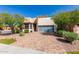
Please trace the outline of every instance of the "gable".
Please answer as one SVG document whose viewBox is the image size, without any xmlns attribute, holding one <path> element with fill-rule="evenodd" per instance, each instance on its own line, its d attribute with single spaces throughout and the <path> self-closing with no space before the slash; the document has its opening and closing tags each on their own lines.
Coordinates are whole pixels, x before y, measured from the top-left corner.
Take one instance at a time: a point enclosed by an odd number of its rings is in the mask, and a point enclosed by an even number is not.
<svg viewBox="0 0 79 59">
<path fill-rule="evenodd" d="M 50 17 L 46 17 L 48 18 L 38 18 L 38 25 L 54 25 L 53 19 L 52 21 Z"/>
</svg>

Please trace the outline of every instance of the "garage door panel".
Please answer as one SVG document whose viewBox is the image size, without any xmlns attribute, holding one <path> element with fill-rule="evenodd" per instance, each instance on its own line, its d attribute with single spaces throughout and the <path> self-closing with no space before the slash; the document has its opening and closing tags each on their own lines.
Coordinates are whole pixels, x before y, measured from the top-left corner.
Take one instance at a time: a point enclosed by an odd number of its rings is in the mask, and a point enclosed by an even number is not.
<svg viewBox="0 0 79 59">
<path fill-rule="evenodd" d="M 39 31 L 42 32 L 54 32 L 54 26 L 39 26 Z"/>
</svg>

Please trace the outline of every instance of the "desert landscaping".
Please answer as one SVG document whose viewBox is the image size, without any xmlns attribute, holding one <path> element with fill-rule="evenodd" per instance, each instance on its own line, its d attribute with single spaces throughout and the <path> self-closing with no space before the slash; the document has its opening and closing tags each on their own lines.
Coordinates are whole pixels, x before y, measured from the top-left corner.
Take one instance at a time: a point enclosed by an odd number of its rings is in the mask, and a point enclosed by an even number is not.
<svg viewBox="0 0 79 59">
<path fill-rule="evenodd" d="M 2 36 L 4 35 L 0 35 L 0 39 L 7 38 L 13 38 L 17 41 L 9 45 L 12 46 L 13 46 L 25 48 L 30 48 L 35 50 L 42 51 L 48 53 L 60 53 L 61 54 L 67 52 L 79 51 L 79 46 L 78 48 L 79 44 L 78 43 L 73 45 L 67 42 L 60 40 L 56 39 L 60 37 L 55 36 L 52 34 L 47 34 L 36 32 L 31 32 L 33 33 L 28 33 L 23 36 L 19 36 L 19 34 L 6 35 Z"/>
</svg>

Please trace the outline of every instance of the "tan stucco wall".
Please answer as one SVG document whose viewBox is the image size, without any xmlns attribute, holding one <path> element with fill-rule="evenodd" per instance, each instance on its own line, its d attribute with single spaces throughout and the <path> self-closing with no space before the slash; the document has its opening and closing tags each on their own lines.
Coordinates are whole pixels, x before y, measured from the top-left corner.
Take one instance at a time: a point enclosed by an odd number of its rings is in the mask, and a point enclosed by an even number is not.
<svg viewBox="0 0 79 59">
<path fill-rule="evenodd" d="M 53 19 L 52 21 L 50 17 L 47 18 L 38 18 L 38 25 L 54 25 Z"/>
<path fill-rule="evenodd" d="M 79 26 L 75 25 L 75 27 L 73 29 L 75 33 L 79 34 Z"/>
</svg>

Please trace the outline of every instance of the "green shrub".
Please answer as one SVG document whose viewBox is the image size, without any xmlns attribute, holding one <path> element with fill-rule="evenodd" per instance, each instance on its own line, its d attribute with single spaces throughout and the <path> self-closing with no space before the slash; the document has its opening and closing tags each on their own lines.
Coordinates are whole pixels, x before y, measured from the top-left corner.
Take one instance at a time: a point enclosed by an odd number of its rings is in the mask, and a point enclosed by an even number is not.
<svg viewBox="0 0 79 59">
<path fill-rule="evenodd" d="M 29 33 L 29 30 L 24 30 L 24 33 Z"/>
<path fill-rule="evenodd" d="M 16 28 L 15 33 L 20 33 L 22 31 L 18 29 L 17 30 Z"/>
<path fill-rule="evenodd" d="M 66 31 L 62 30 L 58 30 L 57 32 L 58 36 L 63 36 L 63 33 Z"/>
<path fill-rule="evenodd" d="M 24 34 L 25 33 L 21 32 L 20 31 L 19 36 L 24 36 Z"/>
<path fill-rule="evenodd" d="M 32 30 L 29 31 L 32 32 Z"/>
<path fill-rule="evenodd" d="M 72 32 L 64 31 L 63 33 L 63 37 L 67 39 L 67 40 L 71 42 L 75 40 L 78 40 L 79 38 L 78 39 L 78 34 Z"/>
<path fill-rule="evenodd" d="M 79 38 L 78 39 L 78 34 L 77 34 L 73 32 L 66 31 L 62 30 L 58 30 L 60 31 L 57 31 L 58 35 L 63 37 L 69 41 L 72 42 L 75 40 L 78 40 Z"/>
</svg>

